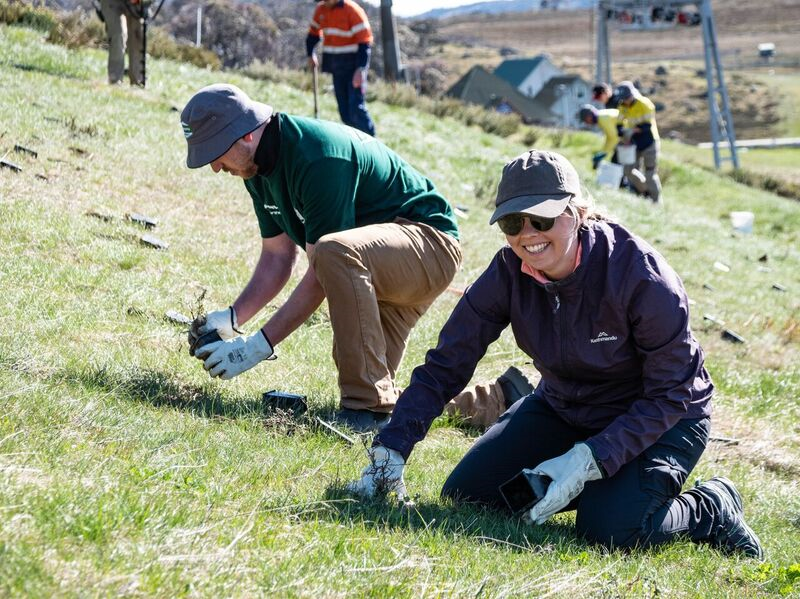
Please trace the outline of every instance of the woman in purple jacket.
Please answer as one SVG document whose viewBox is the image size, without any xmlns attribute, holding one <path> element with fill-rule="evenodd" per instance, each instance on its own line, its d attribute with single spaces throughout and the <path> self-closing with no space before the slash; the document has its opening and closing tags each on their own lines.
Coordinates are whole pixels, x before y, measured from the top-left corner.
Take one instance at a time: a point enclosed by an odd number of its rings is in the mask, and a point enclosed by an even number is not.
<svg viewBox="0 0 800 599">
<path fill-rule="evenodd" d="M 705 448 L 709 435 L 713 385 L 703 363 L 703 353 L 690 328 L 687 296 L 679 277 L 656 250 L 624 228 L 598 215 L 582 192 L 576 170 L 561 154 L 531 150 L 505 165 L 490 225 L 497 222 L 509 243 L 497 253 L 488 268 L 466 292 L 440 333 L 438 347 L 428 352 L 425 363 L 414 370 L 411 383 L 400 398 L 389 424 L 376 437 L 363 476 L 349 488 L 366 496 L 385 490 L 406 495 L 402 471 L 414 444 L 422 439 L 447 402 L 466 386 L 489 345 L 510 325 L 520 348 L 531 357 L 542 378 L 534 392 L 513 405 L 474 445 L 452 472 L 441 491 L 444 497 L 508 509 L 498 487 L 523 469 L 552 479 L 543 498 L 525 516 L 539 525 L 555 513 L 577 509 L 576 529 L 586 539 L 611 547 L 644 547 L 682 537 L 762 559 L 763 553 L 758 536 L 744 523 L 741 497 L 730 480 L 718 476 L 682 493 L 681 489 Z"/>
</svg>

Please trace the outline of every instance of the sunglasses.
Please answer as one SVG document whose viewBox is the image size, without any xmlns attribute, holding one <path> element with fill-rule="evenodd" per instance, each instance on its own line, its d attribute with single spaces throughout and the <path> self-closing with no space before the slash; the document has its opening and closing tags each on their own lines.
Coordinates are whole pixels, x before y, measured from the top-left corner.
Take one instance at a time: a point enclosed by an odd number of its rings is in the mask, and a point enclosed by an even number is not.
<svg viewBox="0 0 800 599">
<path fill-rule="evenodd" d="M 524 219 L 528 219 L 534 229 L 541 232 L 549 231 L 554 225 L 557 217 L 549 218 L 517 213 L 504 216 L 497 220 L 500 229 L 504 234 L 512 236 L 517 235 L 521 232 L 524 226 Z"/>
</svg>

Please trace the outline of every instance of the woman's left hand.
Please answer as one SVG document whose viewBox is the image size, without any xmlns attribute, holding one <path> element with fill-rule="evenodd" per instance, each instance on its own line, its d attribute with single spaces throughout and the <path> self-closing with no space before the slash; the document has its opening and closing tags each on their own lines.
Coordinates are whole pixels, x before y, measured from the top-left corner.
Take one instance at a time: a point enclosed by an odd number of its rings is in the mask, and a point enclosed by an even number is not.
<svg viewBox="0 0 800 599">
<path fill-rule="evenodd" d="M 552 480 L 545 495 L 528 513 L 529 519 L 537 524 L 543 524 L 548 518 L 561 510 L 580 494 L 586 482 L 603 478 L 601 472 L 588 445 L 584 443 L 578 443 L 571 450 L 560 456 L 543 462 L 533 469 L 533 472 L 549 476 Z"/>
</svg>

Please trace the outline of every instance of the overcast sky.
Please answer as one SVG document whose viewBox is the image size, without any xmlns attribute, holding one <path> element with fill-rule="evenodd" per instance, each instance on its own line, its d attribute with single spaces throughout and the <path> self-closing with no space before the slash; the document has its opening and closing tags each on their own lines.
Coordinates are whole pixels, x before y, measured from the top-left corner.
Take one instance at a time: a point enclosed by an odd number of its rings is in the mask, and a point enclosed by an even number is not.
<svg viewBox="0 0 800 599">
<path fill-rule="evenodd" d="M 393 0 L 392 4 L 393 8 L 393 13 L 397 16 L 401 16 L 405 17 L 420 14 L 436 8 L 440 8 L 451 7 L 475 3 L 483 0 Z M 366 0 L 373 4 L 380 5 L 380 0 Z"/>
</svg>

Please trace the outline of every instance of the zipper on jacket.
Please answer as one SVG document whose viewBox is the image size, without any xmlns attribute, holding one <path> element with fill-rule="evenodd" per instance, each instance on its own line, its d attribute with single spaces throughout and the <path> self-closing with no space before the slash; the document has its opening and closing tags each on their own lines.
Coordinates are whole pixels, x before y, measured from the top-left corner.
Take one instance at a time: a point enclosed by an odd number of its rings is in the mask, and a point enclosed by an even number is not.
<svg viewBox="0 0 800 599">
<path fill-rule="evenodd" d="M 560 298 L 557 285 L 554 283 L 547 283 L 545 286 L 547 291 L 553 294 L 555 305 L 553 311 L 554 317 L 558 320 L 558 324 L 560 336 L 560 350 L 562 365 L 566 368 L 566 355 L 565 342 L 566 324 L 562 313 L 560 313 Z"/>
</svg>

